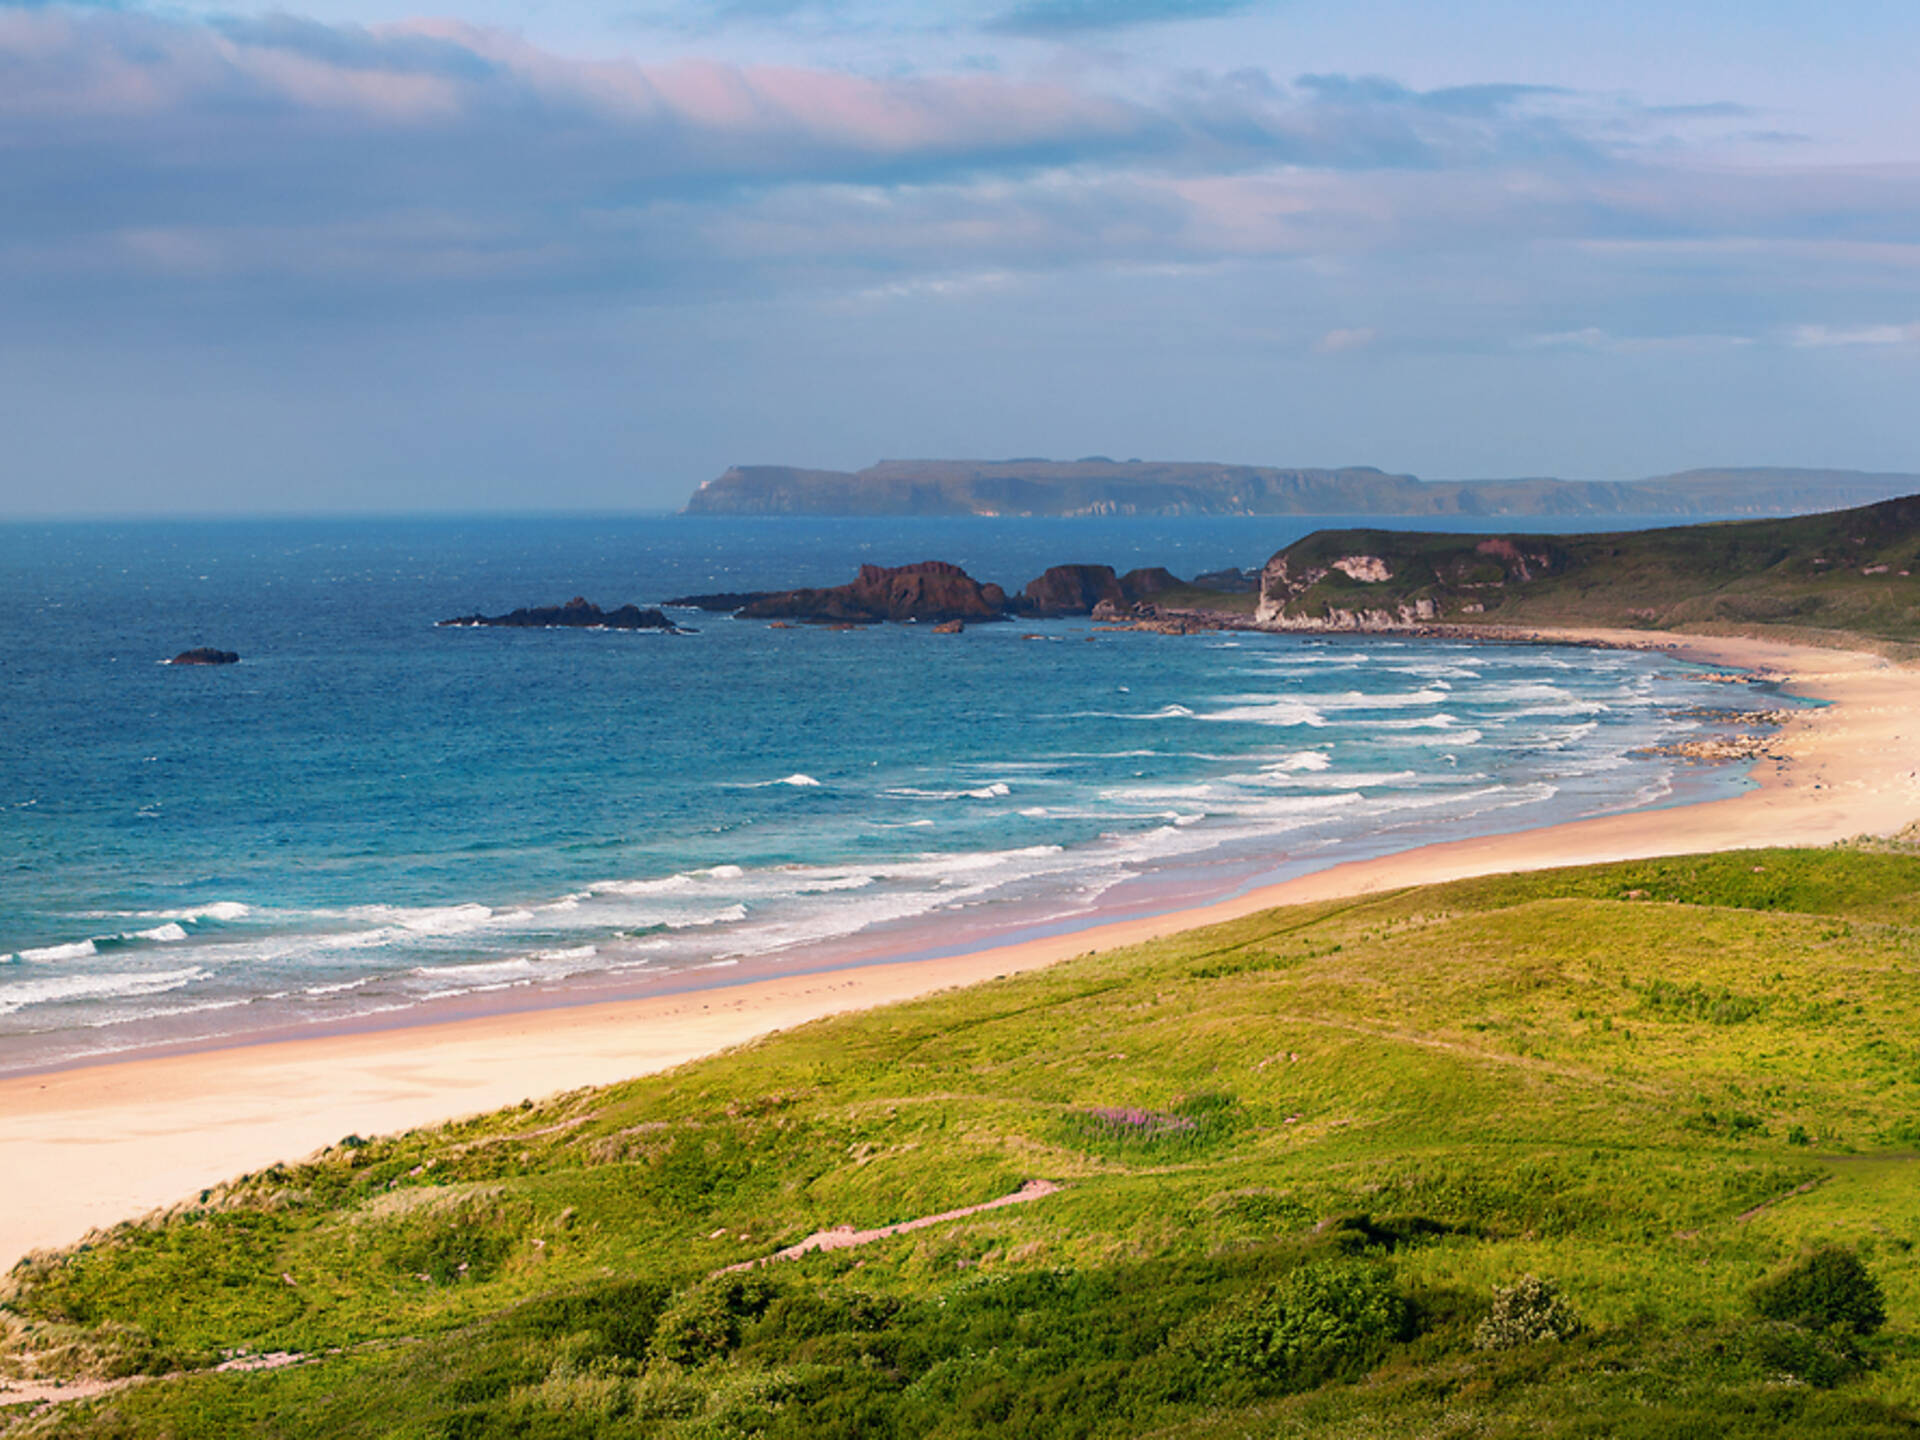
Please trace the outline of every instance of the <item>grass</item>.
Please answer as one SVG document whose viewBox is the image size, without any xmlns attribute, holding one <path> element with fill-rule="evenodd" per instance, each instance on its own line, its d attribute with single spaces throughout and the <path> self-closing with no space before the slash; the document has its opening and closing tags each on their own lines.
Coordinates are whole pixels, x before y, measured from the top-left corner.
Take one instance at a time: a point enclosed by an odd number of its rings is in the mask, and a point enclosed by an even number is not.
<svg viewBox="0 0 1920 1440">
<path fill-rule="evenodd" d="M 1285 910 L 885 1010 L 820 1022 L 669 1073 L 408 1135 L 361 1140 L 247 1177 L 174 1212 L 17 1268 L 4 1299 L 14 1366 L 160 1376 L 37 1416 L 0 1411 L 0 1430 L 80 1436 L 1466 1436 L 1915 1436 L 1920 1395 L 1920 859 L 1898 850 L 1837 849 L 1691 857 L 1481 880 Z M 1754 1287 L 1826 1245 L 1857 1255 L 1885 1296 L 1887 1328 L 1861 1340 L 1759 1319 Z M 1062 1182 L 1063 1192 L 876 1243 L 728 1276 L 715 1273 L 839 1223 L 872 1228 L 1005 1195 L 1033 1177 Z M 1530 1274 L 1550 1281 L 1580 1324 L 1568 1337 L 1487 1350 L 1474 1344 L 1496 1294 Z M 202 1373 L 236 1351 L 299 1351 L 309 1362 L 266 1373 Z"/>
</svg>

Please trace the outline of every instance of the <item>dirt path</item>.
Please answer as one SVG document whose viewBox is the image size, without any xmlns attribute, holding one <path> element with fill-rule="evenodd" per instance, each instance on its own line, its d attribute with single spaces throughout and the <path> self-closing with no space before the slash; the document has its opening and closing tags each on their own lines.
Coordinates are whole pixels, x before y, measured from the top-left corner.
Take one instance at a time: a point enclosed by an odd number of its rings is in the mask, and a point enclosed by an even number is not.
<svg viewBox="0 0 1920 1440">
<path fill-rule="evenodd" d="M 124 1380 L 75 1380 L 63 1382 L 41 1381 L 0 1381 L 0 1407 L 27 1405 L 44 1406 L 87 1399 L 127 1386 L 136 1381 Z"/>
<path fill-rule="evenodd" d="M 812 1252 L 854 1248 L 903 1233 L 963 1218 L 1002 1207 L 1030 1202 L 1058 1192 L 1063 1187 L 1048 1180 L 1032 1180 L 1013 1193 L 985 1202 L 870 1230 L 857 1230 L 848 1225 L 814 1233 L 801 1241 L 764 1257 L 724 1267 L 715 1274 L 746 1271 L 771 1262 L 798 1258 Z"/>
<path fill-rule="evenodd" d="M 1828 1175 L 1821 1175 L 1779 1195 L 1773 1197 L 1735 1216 L 1732 1223 L 1743 1224 L 1751 1221 L 1772 1208 L 1788 1200 L 1809 1193 L 1829 1179 Z"/>
</svg>

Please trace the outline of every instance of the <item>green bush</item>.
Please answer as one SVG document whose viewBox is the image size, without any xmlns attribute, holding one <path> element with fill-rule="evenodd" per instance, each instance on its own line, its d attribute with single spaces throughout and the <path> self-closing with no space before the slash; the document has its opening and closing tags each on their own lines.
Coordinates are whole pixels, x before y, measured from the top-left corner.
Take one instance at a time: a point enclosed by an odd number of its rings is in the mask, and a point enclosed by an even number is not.
<svg viewBox="0 0 1920 1440">
<path fill-rule="evenodd" d="M 1744 1346 L 1748 1360 L 1770 1380 L 1785 1376 L 1819 1388 L 1831 1388 L 1852 1378 L 1866 1368 L 1864 1359 L 1852 1336 L 1843 1331 L 1816 1333 L 1792 1324 L 1773 1322 L 1756 1325 L 1745 1335 Z"/>
<path fill-rule="evenodd" d="M 1455 1233 L 1455 1227 L 1422 1215 L 1395 1215 L 1376 1217 L 1367 1212 L 1337 1218 L 1325 1227 L 1335 1248 L 1344 1254 L 1356 1255 L 1371 1251 L 1390 1252 Z"/>
<path fill-rule="evenodd" d="M 592 1336 L 593 1349 L 624 1360 L 645 1359 L 660 1316 L 670 1298 L 666 1286 L 652 1281 L 621 1281 L 576 1294 L 551 1296 L 530 1302 L 513 1313 L 504 1328 L 507 1333 L 550 1342 L 573 1336 Z"/>
<path fill-rule="evenodd" d="M 1837 1327 L 1857 1335 L 1871 1334 L 1886 1322 L 1885 1300 L 1880 1286 L 1855 1253 L 1842 1247 L 1828 1246 L 1811 1253 L 1781 1273 L 1754 1286 L 1749 1295 L 1754 1308 L 1762 1317 L 1819 1330 Z"/>
<path fill-rule="evenodd" d="M 1528 1273 L 1509 1286 L 1495 1288 L 1491 1310 L 1475 1329 L 1474 1344 L 1479 1350 L 1507 1349 L 1548 1340 L 1563 1341 L 1577 1335 L 1583 1326 L 1571 1304 L 1552 1282 Z"/>
<path fill-rule="evenodd" d="M 1214 1363 L 1234 1370 L 1279 1380 L 1293 1387 L 1304 1387 L 1336 1373 L 1350 1373 L 1371 1364 L 1390 1342 L 1409 1338 L 1411 1309 L 1386 1268 L 1324 1262 L 1301 1266 L 1211 1326 L 1201 1343 Z"/>
<path fill-rule="evenodd" d="M 744 1323 L 764 1315 L 779 1293 L 773 1282 L 757 1272 L 722 1276 L 682 1293 L 671 1302 L 660 1316 L 649 1346 L 655 1356 L 686 1366 L 695 1366 L 725 1355 L 739 1345 Z"/>
</svg>

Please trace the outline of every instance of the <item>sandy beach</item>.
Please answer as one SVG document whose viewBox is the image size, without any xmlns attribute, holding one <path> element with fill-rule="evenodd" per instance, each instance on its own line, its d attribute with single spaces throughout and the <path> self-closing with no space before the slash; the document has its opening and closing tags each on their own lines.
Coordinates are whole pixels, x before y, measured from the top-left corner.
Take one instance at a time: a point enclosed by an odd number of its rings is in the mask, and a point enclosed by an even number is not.
<svg viewBox="0 0 1920 1440">
<path fill-rule="evenodd" d="M 1432 846 L 1329 868 L 1225 902 L 952 957 L 778 978 L 723 989 L 147 1058 L 0 1080 L 0 1172 L 10 1178 L 0 1212 L 0 1268 L 34 1248 L 72 1243 L 92 1229 L 185 1199 L 228 1176 L 308 1153 L 351 1133 L 372 1134 L 435 1122 L 537 1096 L 661 1069 L 829 1014 L 894 1002 L 1282 905 L 1500 872 L 1678 853 L 1783 844 L 1816 844 L 1900 830 L 1920 817 L 1920 668 L 1868 654 L 1755 640 L 1560 631 L 1555 638 L 1645 646 L 1736 670 L 1766 670 L 1786 677 L 1793 692 L 1831 703 L 1794 717 L 1753 772 L 1759 788 L 1735 798 Z"/>
</svg>

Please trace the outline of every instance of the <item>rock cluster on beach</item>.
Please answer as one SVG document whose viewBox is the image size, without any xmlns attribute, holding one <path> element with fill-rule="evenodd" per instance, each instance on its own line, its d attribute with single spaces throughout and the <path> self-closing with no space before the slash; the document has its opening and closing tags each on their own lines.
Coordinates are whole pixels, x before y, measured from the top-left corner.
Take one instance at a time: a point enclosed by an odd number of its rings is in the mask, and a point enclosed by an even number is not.
<svg viewBox="0 0 1920 1440">
<path fill-rule="evenodd" d="M 196 647 L 180 653 L 167 662 L 171 665 L 192 666 L 212 666 L 236 664 L 240 659 L 239 653 L 208 647 Z"/>
<path fill-rule="evenodd" d="M 454 627 L 573 628 L 620 630 L 658 630 L 678 633 L 681 629 L 658 608 L 643 609 L 631 603 L 607 612 L 578 595 L 562 606 L 521 608 L 500 616 L 468 615 L 440 621 L 438 625 Z"/>
<path fill-rule="evenodd" d="M 1770 737 L 1754 734 L 1738 734 L 1683 740 L 1650 746 L 1633 752 L 1636 756 L 1673 758 L 1702 763 L 1719 763 L 1736 760 L 1785 758 L 1772 749 Z"/>
</svg>

